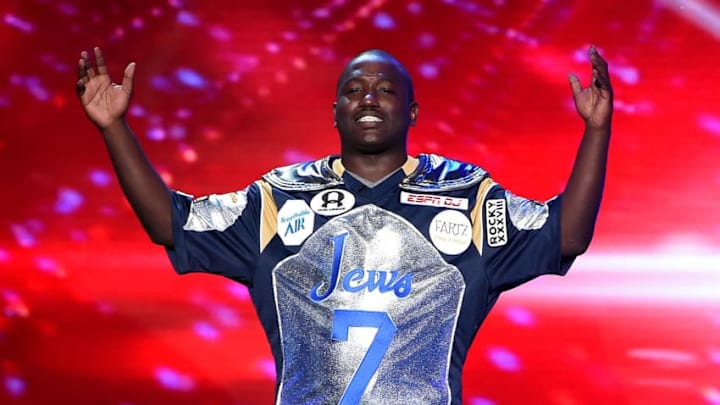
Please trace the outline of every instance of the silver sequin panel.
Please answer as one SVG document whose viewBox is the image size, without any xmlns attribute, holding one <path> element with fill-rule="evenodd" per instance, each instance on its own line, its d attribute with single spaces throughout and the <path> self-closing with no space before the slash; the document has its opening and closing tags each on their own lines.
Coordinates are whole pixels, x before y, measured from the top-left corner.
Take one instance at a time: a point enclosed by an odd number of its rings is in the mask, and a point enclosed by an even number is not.
<svg viewBox="0 0 720 405">
<path fill-rule="evenodd" d="M 247 204 L 247 189 L 239 191 L 223 194 L 212 194 L 192 201 L 188 218 L 183 228 L 185 231 L 223 231 L 232 225 L 241 215 Z"/>
<path fill-rule="evenodd" d="M 348 341 L 331 340 L 334 309 L 360 310 L 387 313 L 397 328 L 377 370 L 364 390 L 360 404 L 447 404 L 450 400 L 448 380 L 449 360 L 458 313 L 465 287 L 463 277 L 458 269 L 444 261 L 433 246 L 405 219 L 373 205 L 365 205 L 328 221 L 306 240 L 299 253 L 279 263 L 273 272 L 273 277 L 284 361 L 277 404 L 338 404 L 342 396 L 374 338 L 378 329 L 365 327 L 350 328 Z M 398 279 L 404 276 L 412 277 L 410 293 L 401 298 L 392 290 L 381 293 L 378 289 L 353 292 L 343 290 L 343 278 L 354 269 L 385 271 L 397 271 Z M 311 290 L 320 285 L 316 292 L 328 293 L 335 247 L 332 237 L 346 233 L 337 286 L 325 300 L 317 303 L 309 298 Z"/>
<path fill-rule="evenodd" d="M 510 218 L 514 226 L 521 230 L 533 230 L 542 228 L 546 221 L 549 215 L 549 209 L 547 204 L 530 200 L 517 196 L 506 190 L 505 195 L 508 205 L 508 210 Z"/>
</svg>

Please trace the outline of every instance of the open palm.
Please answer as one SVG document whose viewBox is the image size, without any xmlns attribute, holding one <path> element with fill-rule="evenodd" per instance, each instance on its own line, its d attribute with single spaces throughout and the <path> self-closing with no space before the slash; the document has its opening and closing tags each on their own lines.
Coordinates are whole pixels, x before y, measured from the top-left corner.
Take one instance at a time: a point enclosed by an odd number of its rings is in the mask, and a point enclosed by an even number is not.
<svg viewBox="0 0 720 405">
<path fill-rule="evenodd" d="M 572 74 L 568 76 L 578 114 L 585 120 L 588 125 L 597 128 L 609 128 L 613 109 L 613 92 L 610 81 L 607 62 L 600 56 L 595 47 L 591 47 L 589 51 L 592 68 L 592 75 L 591 84 L 587 87 L 583 88 L 578 77 Z"/>
<path fill-rule="evenodd" d="M 101 129 L 106 128 L 124 116 L 127 111 L 132 93 L 132 87 L 135 68 L 135 63 L 130 63 L 125 69 L 121 85 L 111 81 L 101 50 L 97 46 L 94 50 L 95 60 L 95 69 L 91 64 L 88 53 L 83 50 L 78 65 L 78 73 L 77 92 L 85 112 L 91 121 Z"/>
</svg>

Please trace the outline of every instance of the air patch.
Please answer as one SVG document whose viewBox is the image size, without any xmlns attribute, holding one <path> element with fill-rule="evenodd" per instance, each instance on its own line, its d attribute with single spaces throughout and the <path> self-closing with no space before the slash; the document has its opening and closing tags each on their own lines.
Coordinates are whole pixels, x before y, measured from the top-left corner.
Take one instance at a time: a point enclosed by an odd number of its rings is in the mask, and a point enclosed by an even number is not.
<svg viewBox="0 0 720 405">
<path fill-rule="evenodd" d="M 277 232 L 283 242 L 287 246 L 299 246 L 313 232 L 314 224 L 314 215 L 310 208 L 304 200 L 289 200 L 284 203 L 277 216 Z"/>
</svg>

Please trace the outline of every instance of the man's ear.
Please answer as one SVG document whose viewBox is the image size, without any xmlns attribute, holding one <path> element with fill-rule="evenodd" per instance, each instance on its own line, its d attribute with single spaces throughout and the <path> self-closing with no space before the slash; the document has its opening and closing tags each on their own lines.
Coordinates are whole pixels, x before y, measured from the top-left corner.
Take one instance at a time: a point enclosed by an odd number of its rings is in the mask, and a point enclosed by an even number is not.
<svg viewBox="0 0 720 405">
<path fill-rule="evenodd" d="M 415 126 L 419 111 L 419 104 L 416 102 L 412 102 L 410 106 L 410 124 L 411 126 Z"/>
<path fill-rule="evenodd" d="M 336 108 L 337 102 L 333 102 L 333 128 L 337 128 L 337 122 L 335 116 L 336 112 Z"/>
</svg>

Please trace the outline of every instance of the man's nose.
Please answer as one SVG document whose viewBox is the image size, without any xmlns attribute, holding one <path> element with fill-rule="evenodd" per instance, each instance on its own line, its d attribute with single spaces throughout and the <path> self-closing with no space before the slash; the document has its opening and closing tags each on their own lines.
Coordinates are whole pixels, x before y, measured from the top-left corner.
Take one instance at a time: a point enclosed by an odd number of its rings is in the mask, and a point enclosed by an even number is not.
<svg viewBox="0 0 720 405">
<path fill-rule="evenodd" d="M 364 95 L 362 99 L 362 104 L 365 105 L 377 105 L 377 98 L 375 92 L 372 90 L 368 90 Z"/>
</svg>

